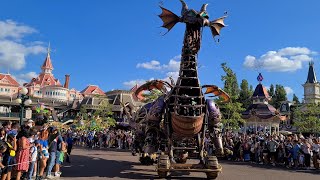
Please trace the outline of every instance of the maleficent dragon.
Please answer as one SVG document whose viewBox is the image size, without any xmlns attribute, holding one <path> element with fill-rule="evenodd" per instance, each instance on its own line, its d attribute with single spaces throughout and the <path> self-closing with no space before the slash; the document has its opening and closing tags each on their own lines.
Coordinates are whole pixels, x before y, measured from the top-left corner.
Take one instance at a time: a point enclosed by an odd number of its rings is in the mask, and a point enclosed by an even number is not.
<svg viewBox="0 0 320 180">
<path fill-rule="evenodd" d="M 220 30 L 225 27 L 224 22 L 225 16 L 217 19 L 213 21 L 209 21 L 209 16 L 206 10 L 207 4 L 204 4 L 199 12 L 188 8 L 187 4 L 181 0 L 182 6 L 181 17 L 161 6 L 162 12 L 159 16 L 163 22 L 163 27 L 170 31 L 178 22 L 185 23 L 186 27 L 181 55 L 181 59 L 179 76 L 175 84 L 172 81 L 171 84 L 161 80 L 156 80 L 150 81 L 138 88 L 135 93 L 137 97 L 141 97 L 141 93 L 146 90 L 158 89 L 164 93 L 161 97 L 141 108 L 134 116 L 132 111 L 127 111 L 128 116 L 132 118 L 138 133 L 137 134 L 140 140 L 138 144 L 143 144 L 142 151 L 149 154 L 161 152 L 158 158 L 157 170 L 159 177 L 166 177 L 169 171 L 189 171 L 206 172 L 208 179 L 215 179 L 221 170 L 216 157 L 208 153 L 204 147 L 206 135 L 211 135 L 215 149 L 215 155 L 219 155 L 223 154 L 223 150 L 220 125 L 221 116 L 219 108 L 215 102 L 211 99 L 205 99 L 204 94 L 212 93 L 216 96 L 220 96 L 225 102 L 229 101 L 229 96 L 222 90 L 216 86 L 212 85 L 208 85 L 200 86 L 198 75 L 197 57 L 201 44 L 202 31 L 204 27 L 210 27 L 213 37 L 220 35 Z M 188 158 L 196 158 L 200 160 L 200 164 L 185 164 Z M 204 87 L 206 89 L 205 93 L 201 92 Z M 123 108 L 131 110 L 133 108 Z"/>
</svg>

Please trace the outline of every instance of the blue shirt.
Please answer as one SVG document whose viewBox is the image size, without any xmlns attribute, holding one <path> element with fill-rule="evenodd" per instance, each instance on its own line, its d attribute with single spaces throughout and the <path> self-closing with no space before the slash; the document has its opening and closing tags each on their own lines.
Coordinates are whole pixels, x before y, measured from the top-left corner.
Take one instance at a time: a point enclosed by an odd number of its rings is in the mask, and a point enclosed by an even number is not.
<svg viewBox="0 0 320 180">
<path fill-rule="evenodd" d="M 68 145 L 69 146 L 73 144 L 73 138 L 69 137 L 68 137 L 66 141 Z"/>
<path fill-rule="evenodd" d="M 298 158 L 299 153 L 300 149 L 300 145 L 299 144 L 295 144 L 297 145 L 294 145 L 293 150 L 293 158 L 296 159 Z"/>
<path fill-rule="evenodd" d="M 39 143 L 42 147 L 47 148 L 48 148 L 48 140 L 39 140 Z"/>
</svg>

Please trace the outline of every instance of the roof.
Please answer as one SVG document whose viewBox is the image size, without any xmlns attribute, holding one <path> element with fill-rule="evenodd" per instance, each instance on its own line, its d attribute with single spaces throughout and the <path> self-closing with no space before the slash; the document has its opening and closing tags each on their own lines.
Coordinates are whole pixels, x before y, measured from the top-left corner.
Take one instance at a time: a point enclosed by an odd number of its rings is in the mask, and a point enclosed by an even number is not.
<svg viewBox="0 0 320 180">
<path fill-rule="evenodd" d="M 132 91 L 124 90 L 111 90 L 113 91 L 109 91 L 104 94 L 109 95 L 125 94 L 132 94 Z"/>
<path fill-rule="evenodd" d="M 314 69 L 314 63 L 312 62 L 310 62 L 309 65 L 308 75 L 306 83 L 317 83 L 316 75 Z"/>
<path fill-rule="evenodd" d="M 15 77 L 13 77 L 9 74 L 1 74 L 0 72 L 0 85 L 13 86 L 18 87 L 21 85 L 13 78 Z"/>
<path fill-rule="evenodd" d="M 53 67 L 50 56 L 50 54 L 48 51 L 47 56 L 41 68 L 42 69 L 48 69 L 53 70 Z"/>
<path fill-rule="evenodd" d="M 40 87 L 49 86 L 62 86 L 58 79 L 55 79 L 53 75 L 53 74 L 42 73 L 36 78 L 34 78 L 27 84 L 24 86 L 31 86 L 40 85 Z"/>
<path fill-rule="evenodd" d="M 261 97 L 259 98 L 263 97 L 269 99 L 270 97 L 267 90 L 263 85 L 259 83 L 256 87 L 254 92 L 252 96 L 252 98 Z"/>
<path fill-rule="evenodd" d="M 81 102 L 81 105 L 86 105 L 97 106 L 102 105 L 100 104 L 104 101 L 108 101 L 108 100 L 107 98 L 93 97 L 88 97 L 84 98 Z"/>
<path fill-rule="evenodd" d="M 246 111 L 242 112 L 242 117 L 243 119 L 247 119 L 251 117 L 252 116 L 257 116 L 258 118 L 265 119 L 272 118 L 270 117 L 275 116 L 279 113 L 277 111 L 272 105 L 268 104 L 264 104 L 260 103 L 262 104 L 251 104 Z"/>
<path fill-rule="evenodd" d="M 81 92 L 82 94 L 87 95 L 105 95 L 104 91 L 99 88 L 98 86 L 94 85 L 90 85 L 88 86 L 83 90 Z"/>
</svg>

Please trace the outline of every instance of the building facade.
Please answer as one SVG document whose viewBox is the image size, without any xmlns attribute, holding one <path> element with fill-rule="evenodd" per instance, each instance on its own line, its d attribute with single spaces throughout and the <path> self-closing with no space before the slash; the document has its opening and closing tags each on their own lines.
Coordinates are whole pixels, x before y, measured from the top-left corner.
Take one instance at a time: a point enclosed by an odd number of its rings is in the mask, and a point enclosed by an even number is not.
<svg viewBox="0 0 320 180">
<path fill-rule="evenodd" d="M 319 103 L 320 101 L 320 84 L 317 80 L 316 75 L 314 68 L 314 63 L 310 61 L 309 66 L 307 81 L 303 84 L 304 90 L 304 103 Z"/>
<path fill-rule="evenodd" d="M 18 94 L 20 85 L 10 74 L 4 74 L 0 73 L 0 96 L 14 98 L 16 98 Z"/>
<path fill-rule="evenodd" d="M 83 99 L 83 95 L 78 91 L 74 89 L 69 89 L 70 77 L 70 75 L 65 75 L 65 82 L 63 86 L 60 81 L 54 77 L 53 73 L 52 72 L 54 68 L 53 67 L 52 62 L 50 56 L 50 52 L 48 49 L 48 52 L 44 62 L 42 66 L 41 67 L 41 73 L 36 77 L 32 78 L 32 79 L 29 83 L 25 83 L 24 85 L 29 91 L 29 96 L 30 96 L 34 99 L 38 99 L 38 101 L 47 101 L 51 102 L 62 103 L 71 102 L 77 99 Z"/>
</svg>

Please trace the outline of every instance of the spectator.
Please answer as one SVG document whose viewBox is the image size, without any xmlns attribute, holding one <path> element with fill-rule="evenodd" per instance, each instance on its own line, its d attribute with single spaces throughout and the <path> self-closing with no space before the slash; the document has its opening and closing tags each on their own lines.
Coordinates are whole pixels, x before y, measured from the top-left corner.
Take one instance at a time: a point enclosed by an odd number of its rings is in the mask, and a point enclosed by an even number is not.
<svg viewBox="0 0 320 180">
<path fill-rule="evenodd" d="M 73 146 L 73 140 L 70 134 L 68 134 L 67 137 L 66 141 L 67 143 L 67 153 L 66 162 L 68 163 L 72 163 L 70 161 L 70 157 Z"/>
<path fill-rule="evenodd" d="M 16 156 L 17 164 L 16 168 L 17 172 L 16 179 L 19 180 L 20 180 L 22 173 L 23 172 L 27 172 L 29 168 L 30 150 L 30 143 L 28 139 L 30 137 L 30 133 L 29 130 L 26 129 L 19 131 L 18 147 Z"/>
<path fill-rule="evenodd" d="M 29 165 L 29 169 L 28 171 L 27 178 L 28 180 L 32 180 L 32 177 L 34 173 L 36 162 L 37 162 L 38 148 L 40 145 L 38 140 L 34 140 L 36 141 L 31 141 L 30 144 L 31 144 L 30 151 L 30 161 L 31 161 Z"/>
<path fill-rule="evenodd" d="M 11 135 L 8 135 L 6 144 L 5 145 L 6 150 L 3 154 L 2 152 L 3 156 L 2 165 L 4 166 L 2 172 L 1 176 L 1 180 L 11 180 L 11 173 L 13 169 L 13 165 L 15 161 L 15 157 L 17 148 L 17 141 L 13 134 L 9 134 Z M 1 148 L 4 147 L 1 142 Z"/>
</svg>

